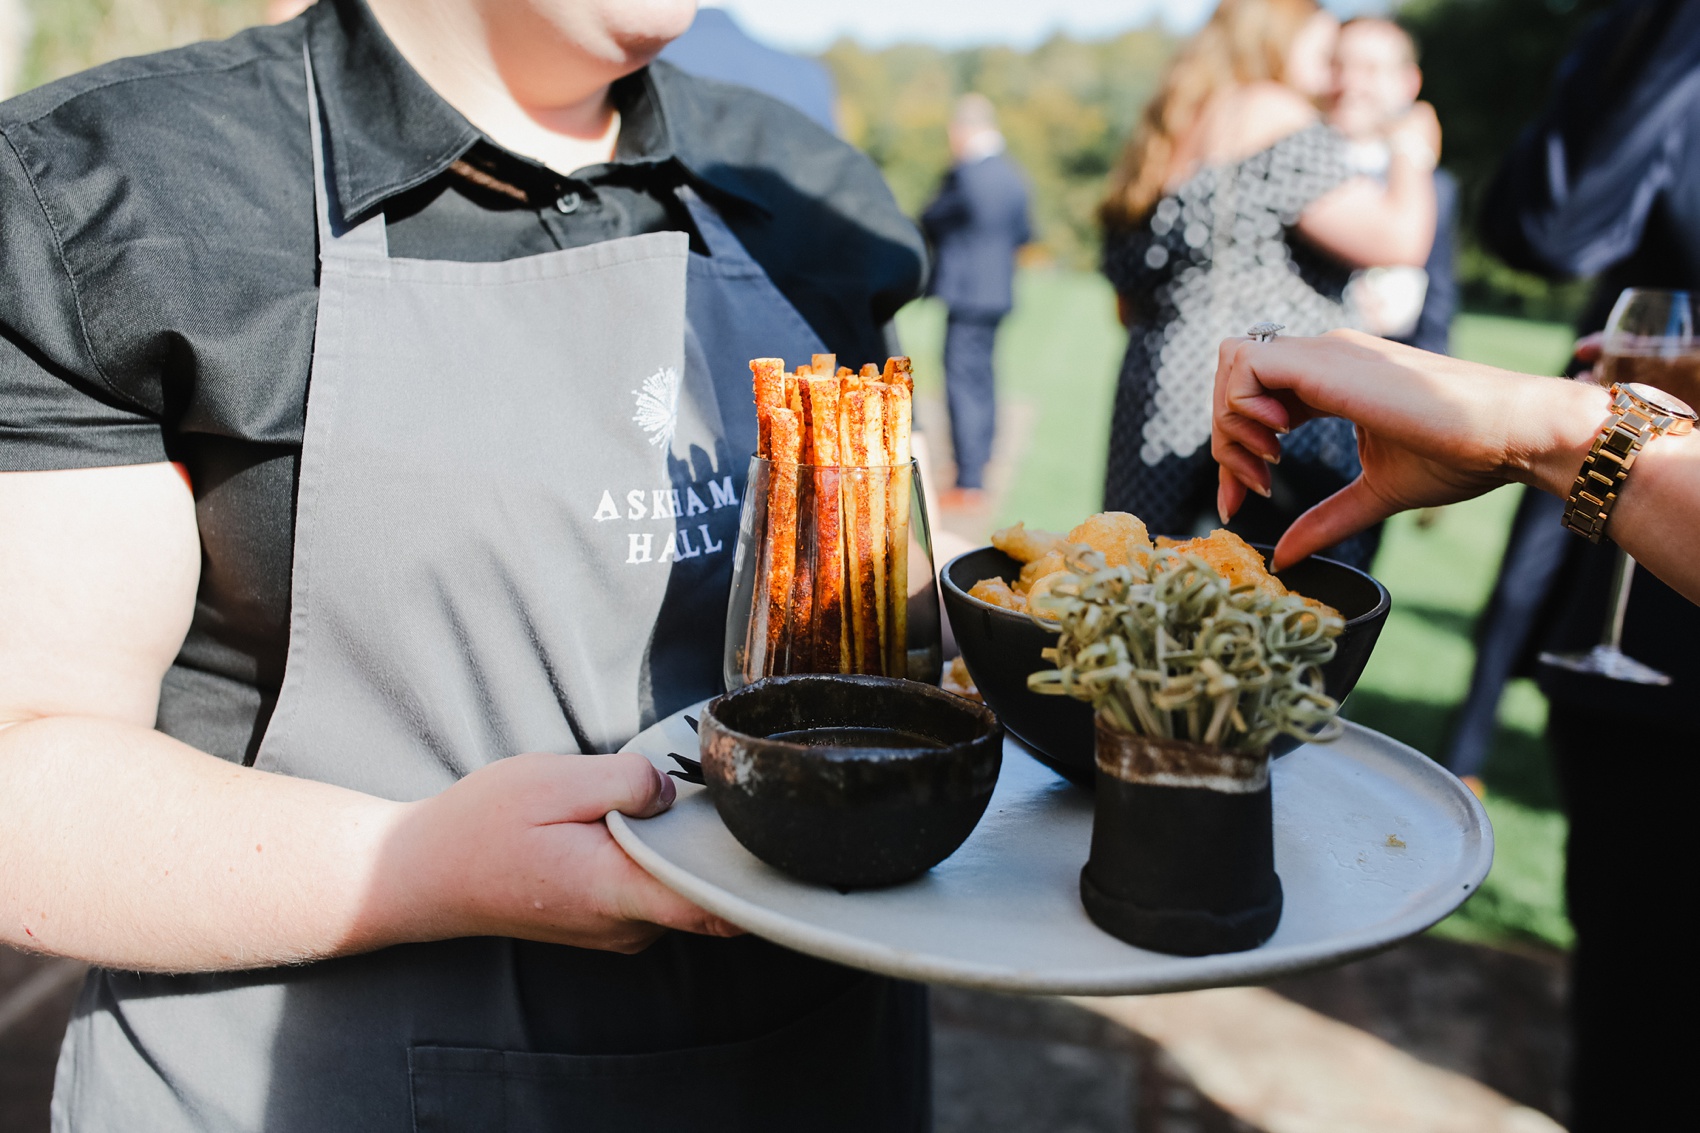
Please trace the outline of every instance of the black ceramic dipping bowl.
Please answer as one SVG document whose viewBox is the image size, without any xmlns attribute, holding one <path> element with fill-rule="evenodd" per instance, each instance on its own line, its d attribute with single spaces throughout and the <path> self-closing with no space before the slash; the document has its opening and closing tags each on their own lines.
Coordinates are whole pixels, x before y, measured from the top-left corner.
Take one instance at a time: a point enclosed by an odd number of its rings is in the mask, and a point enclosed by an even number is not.
<svg viewBox="0 0 1700 1133">
<path fill-rule="evenodd" d="M 708 793 L 731 834 L 759 859 L 801 880 L 845 889 L 890 885 L 917 877 L 952 854 L 974 829 L 987 806 L 1001 766 L 1003 728 L 990 710 L 926 684 L 885 677 L 809 674 L 766 678 L 710 702 L 700 723 L 700 751 Z"/>
<path fill-rule="evenodd" d="M 1051 766 L 1076 783 L 1090 787 L 1094 781 L 1094 723 L 1090 705 L 1066 697 L 1037 695 L 1027 689 L 1027 674 L 1053 666 L 1041 657 L 1041 651 L 1054 645 L 1058 631 L 1027 616 L 971 598 L 967 592 L 979 580 L 998 576 L 1012 583 L 1019 577 L 1020 562 L 989 546 L 954 557 L 939 575 L 945 608 L 966 665 L 985 702 L 1012 732 Z M 1392 599 L 1384 586 L 1370 575 L 1340 562 L 1313 556 L 1278 573 L 1277 577 L 1291 590 L 1331 605 L 1347 619 L 1334 658 L 1322 668 L 1328 695 L 1343 702 L 1362 674 L 1389 611 Z M 1298 747 L 1298 741 L 1283 736 L 1276 739 L 1271 752 L 1278 757 Z M 1272 548 L 1257 545 L 1267 560 Z"/>
</svg>

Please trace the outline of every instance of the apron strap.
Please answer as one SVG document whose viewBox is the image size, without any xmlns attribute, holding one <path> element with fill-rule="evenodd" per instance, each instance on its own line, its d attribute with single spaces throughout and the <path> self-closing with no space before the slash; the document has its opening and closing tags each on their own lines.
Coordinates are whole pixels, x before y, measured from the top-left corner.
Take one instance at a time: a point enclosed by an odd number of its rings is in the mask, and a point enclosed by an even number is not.
<svg viewBox="0 0 1700 1133">
<path fill-rule="evenodd" d="M 711 258 L 727 265 L 745 263 L 755 266 L 756 262 L 716 210 L 689 185 L 680 185 L 676 190 L 676 195 L 686 206 Z"/>
<path fill-rule="evenodd" d="M 361 260 L 388 260 L 386 227 L 382 210 L 351 228 L 347 227 L 339 205 L 333 210 L 334 186 L 331 180 L 326 156 L 328 149 L 322 123 L 323 109 L 318 94 L 308 46 L 304 43 L 303 54 L 308 100 L 313 178 L 320 256 L 321 261 L 332 256 Z"/>
</svg>

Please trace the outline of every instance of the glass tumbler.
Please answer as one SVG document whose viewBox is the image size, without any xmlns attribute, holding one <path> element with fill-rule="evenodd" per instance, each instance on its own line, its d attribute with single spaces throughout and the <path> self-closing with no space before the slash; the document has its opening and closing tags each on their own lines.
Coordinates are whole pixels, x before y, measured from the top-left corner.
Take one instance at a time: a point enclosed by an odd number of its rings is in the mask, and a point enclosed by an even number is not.
<svg viewBox="0 0 1700 1133">
<path fill-rule="evenodd" d="M 918 466 L 854 467 L 780 464 L 753 457 L 742 508 L 725 635 L 724 680 L 729 691 L 766 676 L 797 673 L 867 673 L 937 683 L 942 671 L 941 625 L 934 564 Z"/>
</svg>

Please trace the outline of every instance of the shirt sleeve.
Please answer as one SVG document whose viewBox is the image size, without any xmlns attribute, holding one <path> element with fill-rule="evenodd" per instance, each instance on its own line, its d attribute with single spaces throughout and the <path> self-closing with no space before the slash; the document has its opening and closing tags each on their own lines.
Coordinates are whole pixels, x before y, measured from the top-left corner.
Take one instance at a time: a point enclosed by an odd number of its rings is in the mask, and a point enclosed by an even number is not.
<svg viewBox="0 0 1700 1133">
<path fill-rule="evenodd" d="M 1317 123 L 1282 138 L 1265 151 L 1246 162 L 1247 171 L 1261 175 L 1261 202 L 1278 216 L 1283 225 L 1295 225 L 1306 207 L 1350 178 L 1353 174 L 1348 166 L 1344 138 L 1328 126 Z"/>
<path fill-rule="evenodd" d="M 160 419 L 110 390 L 83 332 L 81 297 L 60 253 L 56 231 L 20 156 L 4 133 L 0 133 L 0 471 L 49 470 L 151 463 L 167 459 Z"/>
</svg>

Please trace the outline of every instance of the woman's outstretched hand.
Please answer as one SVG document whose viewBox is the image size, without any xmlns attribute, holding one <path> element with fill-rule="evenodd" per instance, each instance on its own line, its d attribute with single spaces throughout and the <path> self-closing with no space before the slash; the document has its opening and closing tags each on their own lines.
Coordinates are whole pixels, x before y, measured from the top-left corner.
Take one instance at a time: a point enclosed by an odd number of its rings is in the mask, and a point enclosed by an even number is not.
<svg viewBox="0 0 1700 1133">
<path fill-rule="evenodd" d="M 1316 338 L 1230 339 L 1221 345 L 1215 389 L 1212 452 L 1220 466 L 1219 509 L 1225 521 L 1238 510 L 1248 489 L 1267 495 L 1271 482 L 1268 464 L 1279 457 L 1279 435 L 1313 418 L 1342 416 L 1356 424 L 1362 473 L 1356 480 L 1297 519 L 1275 547 L 1274 566 L 1279 569 L 1406 509 L 1437 506 L 1471 498 L 1508 482 L 1529 483 L 1558 494 L 1566 493 L 1607 410 L 1606 391 L 1584 384 L 1517 374 L 1430 354 L 1349 330 Z"/>
</svg>

